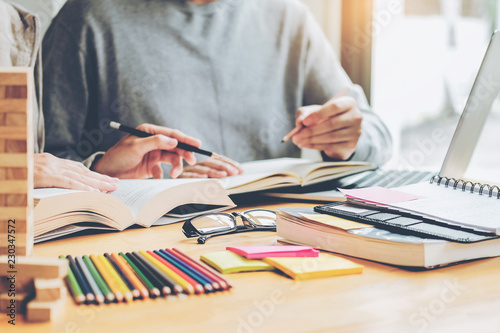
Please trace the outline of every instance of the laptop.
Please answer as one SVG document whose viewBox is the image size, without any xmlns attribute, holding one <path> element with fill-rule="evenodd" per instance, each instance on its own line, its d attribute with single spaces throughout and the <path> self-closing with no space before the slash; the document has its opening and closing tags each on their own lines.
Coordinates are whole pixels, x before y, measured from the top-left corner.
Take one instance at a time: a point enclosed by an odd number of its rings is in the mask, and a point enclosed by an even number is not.
<svg viewBox="0 0 500 333">
<path fill-rule="evenodd" d="M 460 118 L 440 171 L 436 172 L 411 170 L 398 170 L 378 169 L 349 176 L 332 181 L 308 187 L 284 189 L 270 193 L 265 193 L 266 196 L 311 201 L 323 201 L 328 202 L 344 200 L 344 196 L 336 188 L 359 188 L 377 186 L 390 188 L 413 184 L 430 180 L 437 176 L 439 182 L 441 178 L 457 180 L 464 179 L 470 162 L 480 138 L 490 111 L 500 91 L 500 31 L 495 31 L 492 36 L 487 50 L 461 117 Z"/>
</svg>

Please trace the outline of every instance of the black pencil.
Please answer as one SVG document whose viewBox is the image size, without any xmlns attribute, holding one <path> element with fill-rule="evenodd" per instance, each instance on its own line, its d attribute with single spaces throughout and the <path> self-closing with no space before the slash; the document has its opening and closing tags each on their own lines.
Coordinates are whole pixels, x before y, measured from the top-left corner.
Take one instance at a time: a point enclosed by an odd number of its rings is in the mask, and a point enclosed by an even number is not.
<svg viewBox="0 0 500 333">
<path fill-rule="evenodd" d="M 83 274 L 77 265 L 75 261 L 71 255 L 67 255 L 67 257 L 66 257 L 69 261 L 69 263 L 70 267 L 74 274 L 76 279 L 78 282 L 82 290 L 85 295 L 88 302 L 94 302 L 95 298 L 95 296 L 92 291 L 89 283 L 83 275 Z"/>
<path fill-rule="evenodd" d="M 110 127 L 117 130 L 139 137 L 149 137 L 155 134 L 148 133 L 116 122 L 112 121 L 110 123 Z M 187 151 L 193 152 L 207 156 L 220 159 L 220 156 L 212 152 L 198 148 L 194 146 L 184 143 L 178 141 L 177 148 Z"/>
<path fill-rule="evenodd" d="M 172 289 L 170 287 L 167 283 L 165 283 L 158 278 L 155 273 L 132 253 L 126 253 L 126 255 L 141 271 L 150 281 L 153 285 L 161 291 L 164 295 L 168 295 L 172 293 Z"/>
<path fill-rule="evenodd" d="M 170 277 L 159 269 L 157 267 L 141 254 L 137 251 L 134 251 L 133 254 L 153 271 L 154 271 L 156 276 L 160 278 L 163 281 L 167 283 L 174 293 L 181 293 L 183 292 L 183 288 L 175 281 Z"/>
</svg>

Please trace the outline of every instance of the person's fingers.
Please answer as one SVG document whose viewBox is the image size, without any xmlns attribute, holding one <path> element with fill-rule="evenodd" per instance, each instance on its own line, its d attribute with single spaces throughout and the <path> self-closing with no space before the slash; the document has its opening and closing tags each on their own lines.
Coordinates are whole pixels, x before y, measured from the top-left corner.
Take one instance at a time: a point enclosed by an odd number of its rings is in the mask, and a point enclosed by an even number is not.
<svg viewBox="0 0 500 333">
<path fill-rule="evenodd" d="M 303 122 L 304 118 L 311 114 L 311 113 L 316 112 L 322 108 L 322 105 L 307 105 L 309 106 L 304 106 L 299 108 L 296 112 L 295 114 L 296 122 L 296 126 L 299 127 L 303 125 Z"/>
<path fill-rule="evenodd" d="M 357 141 L 361 134 L 361 130 L 355 130 L 351 128 L 347 128 L 343 129 L 308 137 L 305 138 L 301 137 L 294 137 L 293 140 L 294 144 L 301 148 L 307 148 L 315 144 L 331 144 L 352 141 Z"/>
<path fill-rule="evenodd" d="M 136 128 L 149 133 L 156 134 L 161 134 L 168 137 L 173 138 L 181 142 L 197 147 L 201 147 L 201 141 L 193 137 L 187 135 L 180 131 L 175 129 L 171 129 L 166 127 L 149 124 L 142 124 Z"/>
<path fill-rule="evenodd" d="M 173 150 L 177 145 L 177 140 L 163 135 L 154 135 L 154 136 L 143 138 L 136 138 L 132 144 L 132 152 L 138 155 L 142 156 L 146 154 L 155 150 Z"/>
<path fill-rule="evenodd" d="M 208 175 L 206 174 L 197 173 L 193 172 L 188 172 L 184 171 L 179 177 L 180 178 L 208 178 Z"/>
<path fill-rule="evenodd" d="M 324 145 L 325 144 L 309 145 L 309 149 L 313 149 L 326 152 L 324 153 L 332 158 L 343 160 L 347 159 L 355 152 L 356 144 L 352 142 L 341 142 L 339 143 Z"/>
<path fill-rule="evenodd" d="M 226 156 L 222 155 L 218 155 L 217 158 L 212 158 L 212 160 L 215 160 L 222 161 L 229 164 L 230 165 L 234 168 L 235 168 L 237 172 L 236 174 L 240 174 L 244 171 L 239 162 L 233 160 Z"/>
<path fill-rule="evenodd" d="M 292 138 L 299 141 L 319 135 L 347 128 L 351 128 L 357 131 L 361 131 L 362 114 L 354 111 L 352 115 L 350 111 L 337 116 L 332 117 L 325 121 L 317 125 L 304 128 Z"/>
<path fill-rule="evenodd" d="M 170 173 L 171 178 L 176 178 L 181 174 L 183 170 L 182 159 L 179 155 L 165 152 L 162 152 L 161 161 L 170 163 L 172 166 Z"/>
<path fill-rule="evenodd" d="M 352 97 L 344 96 L 330 101 L 324 105 L 320 109 L 316 111 L 311 113 L 302 119 L 302 124 L 307 127 L 316 125 L 330 118 L 348 111 L 356 107 L 356 101 Z"/>
<path fill-rule="evenodd" d="M 226 171 L 214 169 L 210 167 L 200 164 L 198 164 L 185 169 L 187 170 L 185 171 L 200 174 L 205 174 L 210 178 L 221 178 L 226 177 L 229 175 Z"/>
<path fill-rule="evenodd" d="M 156 163 L 151 169 L 152 175 L 154 179 L 163 179 L 163 171 L 160 163 Z"/>
<path fill-rule="evenodd" d="M 184 151 L 182 155 L 182 156 L 186 162 L 190 165 L 192 165 L 196 164 L 197 161 L 194 153 L 192 152 Z"/>
<path fill-rule="evenodd" d="M 229 161 L 225 161 L 217 159 L 210 158 L 200 163 L 200 165 L 206 166 L 210 168 L 218 171 L 222 171 L 226 172 L 228 176 L 236 175 L 241 173 L 240 169 L 237 168 L 229 163 Z M 235 163 L 237 162 L 232 161 Z"/>
</svg>

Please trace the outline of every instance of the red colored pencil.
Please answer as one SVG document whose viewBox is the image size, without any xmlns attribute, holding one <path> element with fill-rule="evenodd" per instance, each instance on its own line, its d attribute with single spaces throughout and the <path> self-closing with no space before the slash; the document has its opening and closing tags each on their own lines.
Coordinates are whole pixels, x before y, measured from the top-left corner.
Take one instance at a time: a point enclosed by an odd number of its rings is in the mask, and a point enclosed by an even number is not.
<svg viewBox="0 0 500 333">
<path fill-rule="evenodd" d="M 219 280 L 210 276 L 201 270 L 196 266 L 192 263 L 177 253 L 169 249 L 165 249 L 164 251 L 166 252 L 187 266 L 188 266 L 193 270 L 197 272 L 210 282 L 210 284 L 215 291 L 218 290 L 224 290 L 218 282 Z"/>
<path fill-rule="evenodd" d="M 190 285 L 192 285 L 196 293 L 203 293 L 205 292 L 203 286 L 199 283 L 190 277 L 178 268 L 153 251 L 145 251 L 149 254 L 155 258 L 178 275 L 183 279 L 187 281 Z"/>
<path fill-rule="evenodd" d="M 221 287 L 225 290 L 232 288 L 232 285 L 226 280 L 222 277 L 216 273 L 210 270 L 190 257 L 185 254 L 179 250 L 174 248 L 172 250 L 187 261 L 191 263 L 200 270 L 207 275 L 213 279 L 217 280 Z"/>
</svg>

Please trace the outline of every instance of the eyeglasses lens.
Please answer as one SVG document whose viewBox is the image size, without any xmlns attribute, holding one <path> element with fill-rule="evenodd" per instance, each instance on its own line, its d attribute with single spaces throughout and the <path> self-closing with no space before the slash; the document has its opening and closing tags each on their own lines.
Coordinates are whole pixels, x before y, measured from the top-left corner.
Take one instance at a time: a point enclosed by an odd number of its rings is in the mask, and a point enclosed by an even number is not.
<svg viewBox="0 0 500 333">
<path fill-rule="evenodd" d="M 252 221 L 257 225 L 266 226 L 275 226 L 276 224 L 276 213 L 270 211 L 262 210 L 254 210 L 243 213 L 243 214 L 246 218 L 251 220 Z"/>
<path fill-rule="evenodd" d="M 191 221 L 191 224 L 197 229 L 200 234 L 208 234 L 221 232 L 225 231 L 229 231 L 235 227 L 234 219 L 230 216 L 221 214 L 210 214 L 212 215 L 201 216 L 196 218 Z"/>
</svg>

